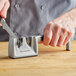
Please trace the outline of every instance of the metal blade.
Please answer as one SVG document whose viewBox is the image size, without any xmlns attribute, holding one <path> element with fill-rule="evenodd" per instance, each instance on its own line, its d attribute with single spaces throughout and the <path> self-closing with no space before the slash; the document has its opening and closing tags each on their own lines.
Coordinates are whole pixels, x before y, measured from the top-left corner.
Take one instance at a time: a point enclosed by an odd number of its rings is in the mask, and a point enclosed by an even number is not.
<svg viewBox="0 0 76 76">
<path fill-rule="evenodd" d="M 0 23 L 2 24 L 2 28 L 6 30 L 11 37 L 17 38 L 17 36 L 15 35 L 7 24 L 5 20 L 5 19 L 2 18 Z"/>
</svg>

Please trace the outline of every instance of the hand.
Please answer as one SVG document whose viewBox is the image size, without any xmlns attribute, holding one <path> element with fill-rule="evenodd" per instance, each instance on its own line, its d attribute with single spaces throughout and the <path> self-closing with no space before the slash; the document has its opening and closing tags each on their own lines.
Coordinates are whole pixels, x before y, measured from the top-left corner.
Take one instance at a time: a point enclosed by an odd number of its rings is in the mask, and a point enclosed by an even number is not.
<svg viewBox="0 0 76 76">
<path fill-rule="evenodd" d="M 6 18 L 8 9 L 10 6 L 9 0 L 0 0 L 0 15 L 2 18 Z"/>
<path fill-rule="evenodd" d="M 44 38 L 43 43 L 45 45 L 57 46 L 61 47 L 60 46 L 67 44 L 70 38 L 74 35 L 75 31 L 74 23 L 70 16 L 67 14 L 64 15 L 48 23 L 45 28 L 43 34 L 44 34 Z"/>
</svg>

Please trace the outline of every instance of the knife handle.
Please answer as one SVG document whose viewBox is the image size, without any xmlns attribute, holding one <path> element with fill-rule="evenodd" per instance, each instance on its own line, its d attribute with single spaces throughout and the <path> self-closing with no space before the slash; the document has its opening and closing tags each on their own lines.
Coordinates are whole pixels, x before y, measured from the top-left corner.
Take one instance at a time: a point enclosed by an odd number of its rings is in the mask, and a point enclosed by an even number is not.
<svg viewBox="0 0 76 76">
<path fill-rule="evenodd" d="M 68 51 L 72 50 L 70 49 L 71 47 L 71 41 L 69 41 L 66 45 L 66 50 Z M 38 41 L 43 41 L 44 40 L 44 36 L 40 36 Z"/>
<path fill-rule="evenodd" d="M 45 40 L 44 39 L 44 36 L 41 36 L 41 41 Z"/>
</svg>

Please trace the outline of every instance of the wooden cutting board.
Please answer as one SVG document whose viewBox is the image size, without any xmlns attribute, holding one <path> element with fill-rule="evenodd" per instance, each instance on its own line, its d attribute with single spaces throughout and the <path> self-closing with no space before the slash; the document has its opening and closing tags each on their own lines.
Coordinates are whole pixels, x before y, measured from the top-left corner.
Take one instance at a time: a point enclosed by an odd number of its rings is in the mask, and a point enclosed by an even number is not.
<svg viewBox="0 0 76 76">
<path fill-rule="evenodd" d="M 61 47 L 55 47 L 45 46 L 41 44 L 39 44 L 39 55 L 35 57 L 24 58 L 18 59 L 10 59 L 8 56 L 8 42 L 0 42 L 0 76 L 76 76 L 76 41 L 72 41 L 71 46 L 71 51 L 65 51 L 65 46 Z"/>
</svg>

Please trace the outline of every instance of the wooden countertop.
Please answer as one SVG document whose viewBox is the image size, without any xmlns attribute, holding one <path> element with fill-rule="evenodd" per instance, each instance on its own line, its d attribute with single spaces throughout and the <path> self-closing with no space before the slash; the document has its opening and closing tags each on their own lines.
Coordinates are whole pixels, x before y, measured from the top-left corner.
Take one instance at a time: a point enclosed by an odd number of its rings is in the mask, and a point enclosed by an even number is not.
<svg viewBox="0 0 76 76">
<path fill-rule="evenodd" d="M 72 51 L 65 51 L 65 47 L 58 47 L 60 48 L 56 47 L 55 48 L 53 47 L 49 47 L 48 45 L 48 47 L 41 44 L 39 44 L 39 55 L 35 57 L 26 58 L 16 59 L 10 59 L 8 56 L 8 42 L 0 42 L 0 76 L 76 76 L 76 41 L 72 41 L 71 50 Z"/>
</svg>

